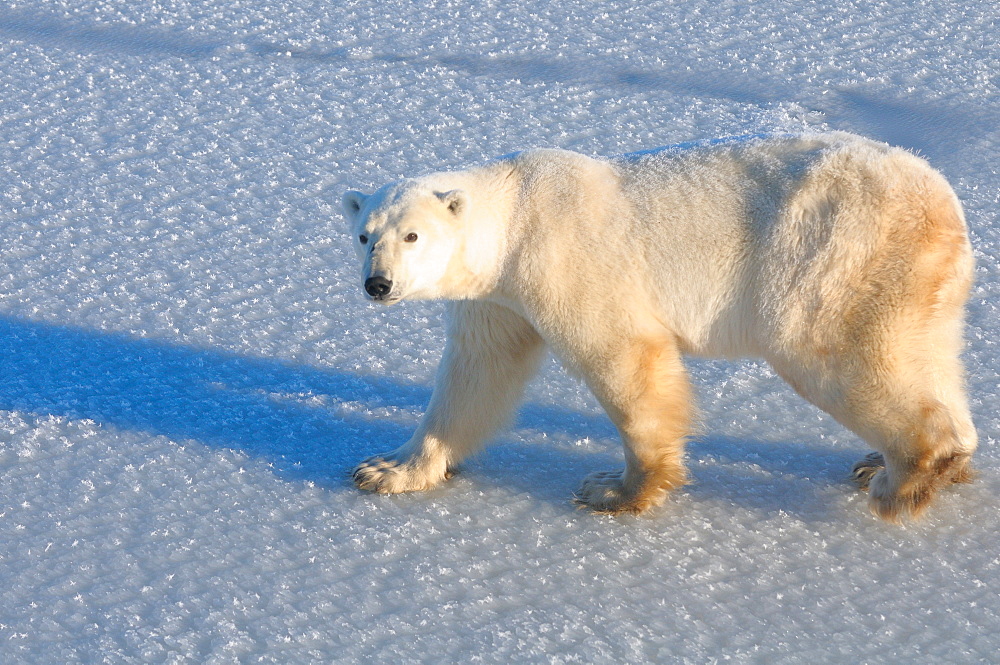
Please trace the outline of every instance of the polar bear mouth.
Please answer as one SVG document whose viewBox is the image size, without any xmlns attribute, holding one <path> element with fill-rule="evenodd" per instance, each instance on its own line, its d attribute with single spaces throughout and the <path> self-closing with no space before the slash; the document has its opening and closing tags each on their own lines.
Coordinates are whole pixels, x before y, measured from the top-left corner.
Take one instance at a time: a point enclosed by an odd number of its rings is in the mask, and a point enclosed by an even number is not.
<svg viewBox="0 0 1000 665">
<path fill-rule="evenodd" d="M 397 303 L 403 299 L 403 296 L 394 290 L 393 292 L 380 295 L 366 294 L 367 300 L 378 304 L 389 305 Z"/>
</svg>

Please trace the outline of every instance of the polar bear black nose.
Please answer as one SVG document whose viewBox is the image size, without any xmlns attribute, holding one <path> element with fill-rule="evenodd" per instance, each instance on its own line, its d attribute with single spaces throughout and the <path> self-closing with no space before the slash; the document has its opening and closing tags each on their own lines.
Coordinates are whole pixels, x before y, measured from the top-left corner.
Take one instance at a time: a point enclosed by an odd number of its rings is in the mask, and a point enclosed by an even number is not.
<svg viewBox="0 0 1000 665">
<path fill-rule="evenodd" d="M 365 291 L 373 298 L 379 299 L 384 297 L 390 292 L 392 285 L 391 281 L 382 276 L 376 276 L 366 279 L 364 285 Z"/>
</svg>

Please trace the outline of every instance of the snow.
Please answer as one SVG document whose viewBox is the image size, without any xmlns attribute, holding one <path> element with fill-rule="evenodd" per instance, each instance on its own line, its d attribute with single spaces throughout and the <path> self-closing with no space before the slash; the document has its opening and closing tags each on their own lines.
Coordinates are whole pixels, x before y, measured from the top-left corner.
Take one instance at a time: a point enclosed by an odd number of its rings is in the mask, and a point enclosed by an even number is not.
<svg viewBox="0 0 1000 665">
<path fill-rule="evenodd" d="M 291 0 L 4 0 L 0 20 L 0 663 L 473 662 L 989 663 L 1000 653 L 1000 533 L 996 330 L 1000 303 L 1000 45 L 1000 10 L 989 2 L 861 0 L 832 3 L 765 0 L 431 2 Z M 965 204 L 979 263 L 967 328 L 970 395 L 981 440 L 977 483 L 944 492 L 924 521 L 900 528 L 876 522 L 845 477 L 866 446 L 795 395 L 761 362 L 691 362 L 704 424 L 689 448 L 694 482 L 649 518 L 608 518 L 577 511 L 568 499 L 584 474 L 621 464 L 615 431 L 584 387 L 551 361 L 530 388 L 518 422 L 447 485 L 425 494 L 382 498 L 354 490 L 346 474 L 356 461 L 404 442 L 427 402 L 443 340 L 440 302 L 381 308 L 365 303 L 338 206 L 340 192 L 443 168 L 458 168 L 530 146 L 555 146 L 604 155 L 711 137 L 807 128 L 852 130 L 919 151 L 948 176 Z"/>
</svg>

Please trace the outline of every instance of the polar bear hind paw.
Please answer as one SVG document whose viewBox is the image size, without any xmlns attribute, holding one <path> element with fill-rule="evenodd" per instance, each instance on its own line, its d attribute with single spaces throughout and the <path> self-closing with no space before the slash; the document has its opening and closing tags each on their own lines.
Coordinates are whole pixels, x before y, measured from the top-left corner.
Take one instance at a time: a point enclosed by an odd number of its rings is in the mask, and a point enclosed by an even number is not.
<svg viewBox="0 0 1000 665">
<path fill-rule="evenodd" d="M 917 518 L 923 513 L 938 490 L 951 484 L 972 482 L 975 474 L 971 467 L 968 453 L 957 453 L 920 465 L 915 465 L 902 481 L 892 481 L 887 474 L 884 457 L 878 453 L 871 453 L 853 466 L 852 477 L 861 489 L 869 492 L 869 506 L 873 514 L 891 523 L 900 523 L 905 518 Z"/>
</svg>

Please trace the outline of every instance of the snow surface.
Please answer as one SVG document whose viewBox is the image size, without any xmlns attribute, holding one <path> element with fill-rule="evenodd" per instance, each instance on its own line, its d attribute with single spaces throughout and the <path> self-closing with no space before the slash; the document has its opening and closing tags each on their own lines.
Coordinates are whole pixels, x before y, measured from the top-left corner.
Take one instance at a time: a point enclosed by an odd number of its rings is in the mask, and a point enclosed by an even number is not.
<svg viewBox="0 0 1000 665">
<path fill-rule="evenodd" d="M 997 327 L 1000 302 L 1000 7 L 987 0 L 792 2 L 784 0 L 409 2 L 402 0 L 5 0 L 0 15 L 0 663 L 509 662 L 994 663 L 1000 650 L 1000 478 Z M 356 492 L 345 474 L 360 459 L 404 442 L 428 398 L 443 339 L 440 303 L 413 303 L 386 309 L 365 303 L 337 204 L 344 188 L 371 188 L 404 175 L 465 166 L 530 146 L 557 146 L 603 155 L 716 136 L 807 128 L 852 130 L 918 150 L 950 178 L 965 203 L 978 259 L 978 281 L 970 306 L 967 355 L 971 398 L 981 438 L 978 483 L 943 493 L 925 521 L 903 528 L 878 523 L 844 477 L 866 446 L 795 395 L 760 362 L 691 362 L 704 422 L 689 451 L 695 481 L 650 518 L 607 518 L 576 510 L 568 499 L 584 474 L 621 464 L 615 432 L 586 389 L 551 362 L 530 389 L 518 423 L 446 486 L 423 495 L 384 497 Z"/>
</svg>

